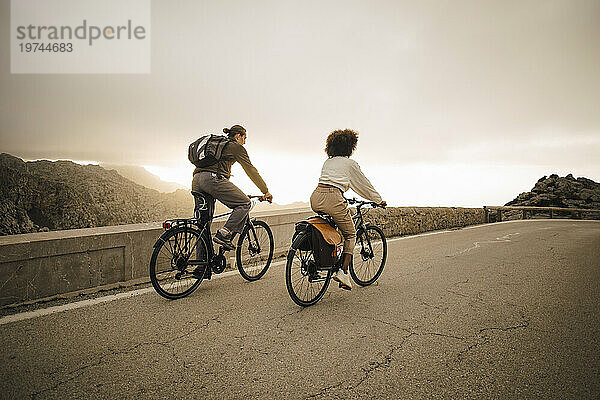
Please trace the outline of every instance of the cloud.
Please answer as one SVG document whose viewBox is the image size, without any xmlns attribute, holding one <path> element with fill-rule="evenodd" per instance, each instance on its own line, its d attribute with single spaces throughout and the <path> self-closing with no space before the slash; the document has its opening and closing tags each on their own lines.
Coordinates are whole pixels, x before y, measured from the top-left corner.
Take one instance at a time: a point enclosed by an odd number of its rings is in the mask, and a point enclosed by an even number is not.
<svg viewBox="0 0 600 400">
<path fill-rule="evenodd" d="M 447 154 L 449 162 L 471 161 L 475 163 L 485 162 L 497 165 L 519 165 L 542 166 L 549 168 L 558 168 L 562 169 L 575 168 L 585 166 L 591 173 L 600 171 L 600 161 L 597 156 L 600 152 L 600 135 L 548 135 L 523 136 L 522 140 L 507 141 L 499 139 L 493 140 L 487 140 L 449 149 Z"/>
<path fill-rule="evenodd" d="M 295 3 L 274 1 L 201 3 L 189 1 L 174 7 L 165 2 L 153 4 L 152 47 L 152 75 L 10 75 L 8 62 L 0 65 L 0 149 L 27 158 L 65 158 L 168 167 L 184 162 L 188 144 L 203 133 L 219 133 L 223 127 L 241 123 L 249 129 L 248 148 L 251 155 L 261 153 L 268 159 L 298 158 L 291 164 L 299 168 L 304 160 L 322 157 L 325 137 L 333 129 L 350 127 L 361 132 L 356 158 L 367 164 L 408 166 L 422 163 L 449 166 L 470 162 L 494 166 L 542 166 L 578 170 L 593 176 L 598 169 L 600 121 L 600 3 L 596 1 L 484 2 L 349 2 L 327 1 Z M 10 27 L 8 2 L 0 4 L 3 26 Z M 9 59 L 8 44 L 0 44 L 2 59 Z"/>
</svg>

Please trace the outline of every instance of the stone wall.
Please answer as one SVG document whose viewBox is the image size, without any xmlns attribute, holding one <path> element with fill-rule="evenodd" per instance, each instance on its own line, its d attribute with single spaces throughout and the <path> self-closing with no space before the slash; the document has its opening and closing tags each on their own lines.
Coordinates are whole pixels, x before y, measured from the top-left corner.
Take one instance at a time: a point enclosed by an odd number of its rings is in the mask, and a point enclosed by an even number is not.
<svg viewBox="0 0 600 400">
<path fill-rule="evenodd" d="M 63 294 L 149 281 L 148 270 L 153 244 L 162 232 L 161 223 L 150 223 L 23 234 L 0 237 L 0 306 L 37 300 Z M 368 211 L 364 219 L 381 227 L 388 236 L 406 235 L 483 223 L 484 219 L 483 209 L 446 208 L 389 208 L 385 210 L 377 209 Z M 308 209 L 275 213 L 263 212 L 252 215 L 265 221 L 270 225 L 274 235 L 276 256 L 285 254 L 290 245 L 295 223 L 315 214 Z M 213 222 L 213 232 L 222 225 L 224 221 Z"/>
<path fill-rule="evenodd" d="M 484 223 L 485 214 L 483 209 L 475 208 L 433 207 L 398 207 L 400 208 L 376 209 L 368 210 L 364 220 L 374 224 L 382 228 L 386 236 L 411 235 L 429 231 L 440 230 Z"/>
</svg>

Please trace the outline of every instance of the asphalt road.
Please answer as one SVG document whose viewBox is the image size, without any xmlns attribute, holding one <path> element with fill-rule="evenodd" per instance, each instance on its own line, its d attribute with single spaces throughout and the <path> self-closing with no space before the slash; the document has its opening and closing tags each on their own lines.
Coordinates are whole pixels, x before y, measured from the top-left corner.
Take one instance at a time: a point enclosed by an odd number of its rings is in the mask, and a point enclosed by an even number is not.
<svg viewBox="0 0 600 400">
<path fill-rule="evenodd" d="M 390 241 L 387 266 L 376 285 L 347 292 L 332 285 L 318 305 L 303 309 L 293 303 L 286 292 L 283 265 L 275 265 L 261 281 L 250 283 L 235 275 L 202 283 L 198 291 L 186 299 L 168 302 L 152 292 L 131 297 L 0 325 L 0 398 L 138 398 L 275 398 L 298 399 L 342 398 L 546 398 L 599 399 L 600 388 L 600 221 L 545 220 L 508 222 Z"/>
</svg>

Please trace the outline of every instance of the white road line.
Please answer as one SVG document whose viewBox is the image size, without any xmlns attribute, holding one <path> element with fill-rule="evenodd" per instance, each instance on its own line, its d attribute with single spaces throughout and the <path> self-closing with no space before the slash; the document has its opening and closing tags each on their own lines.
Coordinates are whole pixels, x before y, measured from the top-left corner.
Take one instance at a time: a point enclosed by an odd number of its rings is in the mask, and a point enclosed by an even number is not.
<svg viewBox="0 0 600 400">
<path fill-rule="evenodd" d="M 455 229 L 435 231 L 426 233 L 419 234 L 408 236 L 397 237 L 392 239 L 387 239 L 387 243 L 401 240 L 405 240 L 427 236 L 455 232 L 455 231 L 477 229 L 488 227 L 496 225 L 506 224 L 525 223 L 542 221 L 563 222 L 590 222 L 599 223 L 600 221 L 592 220 L 579 220 L 557 219 L 537 219 L 535 220 L 514 220 L 491 223 L 474 225 Z M 540 228 L 543 229 L 553 229 L 551 228 Z"/>
<path fill-rule="evenodd" d="M 407 240 L 422 237 L 435 235 L 453 232 L 450 230 L 444 230 L 442 231 L 437 231 L 426 233 L 419 234 L 415 235 L 406 236 L 398 237 L 390 239 L 385 239 L 388 243 L 397 241 L 402 240 Z"/>
<path fill-rule="evenodd" d="M 133 297 L 138 295 L 147 293 L 154 290 L 151 286 L 148 288 L 140 289 L 132 291 L 86 300 L 76 302 L 58 306 L 55 306 L 47 308 L 5 316 L 0 319 L 0 325 L 8 324 L 8 323 L 20 321 L 61 312 L 75 309 L 125 298 Z"/>
<path fill-rule="evenodd" d="M 483 241 L 479 242 L 479 241 L 474 242 L 472 246 L 468 248 L 450 255 L 446 255 L 446 257 L 454 257 L 470 251 L 477 248 L 481 247 L 481 244 L 502 243 L 511 242 L 511 238 L 512 236 L 521 235 L 519 234 L 521 233 L 517 232 L 516 233 L 512 233 L 499 237 L 494 240 L 487 241 Z"/>
<path fill-rule="evenodd" d="M 441 230 L 437 231 L 429 232 L 418 234 L 407 236 L 398 237 L 390 239 L 387 239 L 387 243 L 402 240 L 406 240 L 423 237 L 448 233 L 459 231 L 461 230 L 474 229 L 485 227 L 489 227 L 495 224 L 503 224 L 515 222 L 519 221 L 502 221 L 504 222 L 494 223 L 482 224 L 452 229 Z"/>
<path fill-rule="evenodd" d="M 127 298 L 149 293 L 154 291 L 154 287 L 146 287 L 148 288 L 139 289 L 127 292 L 85 300 L 75 302 L 58 306 L 54 306 L 42 309 L 5 316 L 0 318 L 0 325 L 4 325 L 9 323 L 31 319 L 43 316 L 76 309 Z M 212 280 L 217 279 L 224 278 L 239 274 L 238 270 L 235 270 L 213 275 Z M 283 260 L 272 263 L 270 267 L 271 268 L 284 264 L 287 261 Z"/>
<path fill-rule="evenodd" d="M 148 287 L 127 292 L 95 298 L 93 299 L 79 301 L 63 305 L 49 307 L 47 308 L 0 317 L 0 326 L 10 323 L 20 321 L 31 319 L 43 316 L 90 306 L 149 293 L 154 292 L 153 287 Z M 452 230 L 444 230 L 414 235 L 394 238 L 386 240 L 388 243 L 403 240 L 407 240 L 422 237 L 448 233 Z M 230 277 L 239 273 L 235 270 L 213 275 L 212 279 L 216 279 Z M 270 268 L 272 268 L 286 263 L 286 259 L 272 264 Z"/>
<path fill-rule="evenodd" d="M 52 307 L 0 317 L 0 325 L 4 325 L 9 323 L 31 319 L 43 316 L 57 313 L 76 309 L 136 296 L 152 292 L 155 290 L 151 287 L 91 299 Z M 394 238 L 386 240 L 388 243 L 403 240 L 408 240 L 421 237 L 450 233 L 457 230 L 443 230 L 414 235 Z M 238 274 L 237 269 L 220 274 L 215 274 L 212 279 L 216 279 L 229 277 Z M 474 229 L 491 226 L 493 224 L 482 224 L 461 228 L 462 229 Z M 502 224 L 523 222 L 527 222 L 532 220 L 515 220 L 513 221 L 505 221 L 494 224 Z M 286 259 L 273 263 L 270 268 L 280 265 L 285 264 Z M 551 221 L 570 221 L 564 220 L 555 219 Z"/>
</svg>

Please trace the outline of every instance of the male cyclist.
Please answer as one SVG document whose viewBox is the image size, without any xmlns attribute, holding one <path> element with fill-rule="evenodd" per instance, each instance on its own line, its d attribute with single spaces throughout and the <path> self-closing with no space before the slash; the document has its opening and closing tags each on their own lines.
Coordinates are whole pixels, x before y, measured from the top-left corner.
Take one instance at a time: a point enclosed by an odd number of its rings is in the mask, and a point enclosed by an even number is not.
<svg viewBox="0 0 600 400">
<path fill-rule="evenodd" d="M 212 240 L 228 250 L 234 249 L 233 239 L 236 233 L 240 233 L 243 228 L 251 206 L 250 199 L 239 188 L 229 181 L 232 166 L 235 162 L 239 162 L 248 176 L 263 194 L 267 201 L 272 202 L 272 196 L 269 192 L 267 186 L 257 170 L 252 164 L 244 146 L 247 136 L 246 130 L 240 125 L 235 125 L 230 128 L 224 128 L 223 132 L 227 134 L 230 140 L 225 147 L 218 162 L 207 167 L 195 168 L 192 183 L 192 191 L 205 192 L 233 210 L 233 211 L 223 228 L 219 229 Z"/>
</svg>

